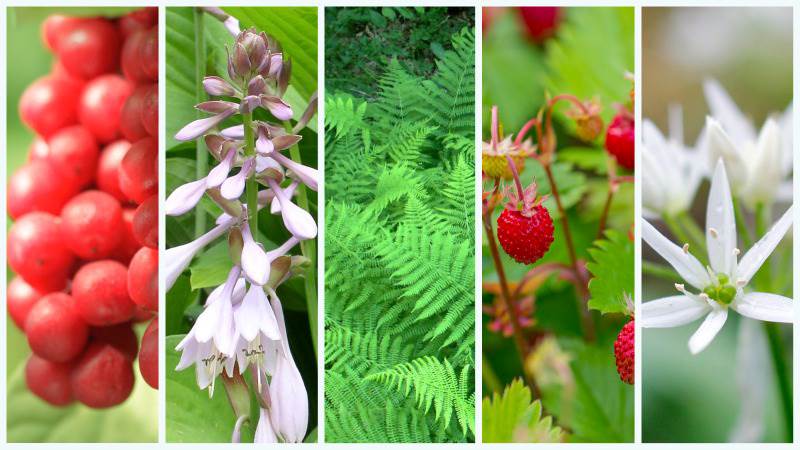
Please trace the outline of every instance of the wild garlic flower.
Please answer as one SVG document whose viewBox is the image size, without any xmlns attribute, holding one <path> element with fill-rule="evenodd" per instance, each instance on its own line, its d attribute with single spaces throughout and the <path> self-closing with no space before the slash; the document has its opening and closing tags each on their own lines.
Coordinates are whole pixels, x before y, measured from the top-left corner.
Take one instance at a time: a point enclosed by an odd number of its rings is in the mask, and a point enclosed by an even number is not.
<svg viewBox="0 0 800 450">
<path fill-rule="evenodd" d="M 791 299 L 777 294 L 749 291 L 747 287 L 752 278 L 782 239 L 793 223 L 791 206 L 762 238 L 740 259 L 732 198 L 725 166 L 721 160 L 716 165 L 711 184 L 706 215 L 706 239 L 710 266 L 704 267 L 688 250 L 688 243 L 681 247 L 671 242 L 647 221 L 643 221 L 642 238 L 669 263 L 688 284 L 700 292 L 696 293 L 690 292 L 683 283 L 674 285 L 681 294 L 646 302 L 642 306 L 642 326 L 653 328 L 674 327 L 690 323 L 704 316 L 704 321 L 689 341 L 689 349 L 692 354 L 697 354 L 709 345 L 725 323 L 730 309 L 752 319 L 764 321 L 790 323 L 793 319 L 793 303 Z"/>
</svg>

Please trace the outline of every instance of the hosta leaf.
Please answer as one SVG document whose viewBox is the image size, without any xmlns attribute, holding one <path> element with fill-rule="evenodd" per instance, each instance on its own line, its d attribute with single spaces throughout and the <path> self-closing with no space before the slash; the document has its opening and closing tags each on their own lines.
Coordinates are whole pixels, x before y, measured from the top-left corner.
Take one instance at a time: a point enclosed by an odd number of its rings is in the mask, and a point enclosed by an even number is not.
<svg viewBox="0 0 800 450">
<path fill-rule="evenodd" d="M 483 442 L 492 443 L 507 443 L 511 442 L 526 443 L 558 443 L 562 441 L 563 433 L 560 427 L 554 426 L 552 416 L 543 416 L 542 405 L 539 399 L 531 403 L 531 392 L 520 379 L 515 379 L 510 385 L 506 387 L 501 395 L 496 393 L 490 398 L 484 398 L 482 414 L 483 428 Z"/>
<path fill-rule="evenodd" d="M 587 263 L 587 268 L 592 274 L 592 278 L 589 283 L 590 297 L 588 304 L 589 308 L 597 310 L 604 314 L 611 313 L 627 313 L 628 309 L 626 298 L 632 298 L 634 286 L 634 244 L 627 236 L 615 230 L 607 230 L 606 238 L 595 242 L 595 246 L 589 250 L 592 261 Z"/>
</svg>

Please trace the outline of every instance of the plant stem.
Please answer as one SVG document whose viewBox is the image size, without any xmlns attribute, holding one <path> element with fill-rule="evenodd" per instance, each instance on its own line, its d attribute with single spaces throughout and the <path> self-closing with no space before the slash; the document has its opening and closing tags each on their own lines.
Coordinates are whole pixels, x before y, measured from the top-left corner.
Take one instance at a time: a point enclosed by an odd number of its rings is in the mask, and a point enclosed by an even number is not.
<svg viewBox="0 0 800 450">
<path fill-rule="evenodd" d="M 642 272 L 645 274 L 657 277 L 671 282 L 682 283 L 683 281 L 675 272 L 674 270 L 666 266 L 648 261 L 642 260 Z"/>
<path fill-rule="evenodd" d="M 793 414 L 792 391 L 791 382 L 784 355 L 784 346 L 780 331 L 780 324 L 769 322 L 764 322 L 764 326 L 767 333 L 770 351 L 771 356 L 780 394 L 784 423 L 784 431 L 787 442 L 791 442 L 793 431 Z"/>
<path fill-rule="evenodd" d="M 686 211 L 678 213 L 676 217 L 681 226 L 687 231 L 694 244 L 705 253 L 706 249 L 705 242 L 706 238 L 704 233 L 693 219 L 689 215 Z"/>
<path fill-rule="evenodd" d="M 502 392 L 503 388 L 503 385 L 499 378 L 492 367 L 490 363 L 484 354 L 482 358 L 482 375 L 483 383 L 487 385 L 487 386 L 491 392 Z M 484 396 L 488 396 L 489 393 L 484 393 Z"/>
<path fill-rule="evenodd" d="M 607 223 L 607 220 L 615 191 L 616 191 L 616 187 L 610 183 L 609 185 L 605 203 L 600 218 L 596 240 L 601 239 Z"/>
<path fill-rule="evenodd" d="M 248 221 L 251 233 L 254 237 L 258 236 L 258 206 L 257 201 L 258 185 L 253 175 L 246 180 L 246 200 L 248 215 Z M 243 120 L 245 144 L 244 148 L 246 157 L 251 157 L 255 156 L 255 151 L 254 132 L 252 126 L 252 113 L 242 113 Z"/>
<path fill-rule="evenodd" d="M 678 241 L 679 246 L 682 244 L 689 244 L 690 252 L 694 255 L 704 264 L 706 263 L 705 258 L 706 253 L 704 249 L 705 247 L 702 243 L 702 241 L 699 242 L 691 238 L 685 231 L 679 222 L 677 216 L 665 215 L 663 217 L 664 222 Z M 697 251 L 691 251 L 695 247 Z"/>
<path fill-rule="evenodd" d="M 204 16 L 202 8 L 194 8 L 193 12 L 194 20 L 195 52 L 194 56 L 195 70 L 195 103 L 198 104 L 206 100 L 205 92 L 202 86 L 202 80 L 205 75 L 206 52 L 205 49 Z M 200 179 L 206 176 L 208 171 L 208 155 L 204 148 L 204 140 L 202 136 L 196 140 L 196 179 Z M 197 208 L 195 215 L 195 238 L 206 232 L 206 212 L 201 208 Z M 198 119 L 202 117 L 199 109 L 195 114 Z"/>
<path fill-rule="evenodd" d="M 300 243 L 302 255 L 310 260 L 312 269 L 307 271 L 304 280 L 305 294 L 309 323 L 315 355 L 317 352 L 317 336 L 318 332 L 317 327 L 318 320 L 317 313 L 317 294 L 316 275 L 315 271 L 317 258 L 315 240 L 311 239 L 304 240 Z M 308 197 L 307 188 L 303 183 L 298 185 L 297 194 L 297 203 L 299 207 L 311 213 Z M 291 159 L 297 163 L 302 164 L 301 154 L 298 144 L 294 144 L 289 150 Z M 292 133 L 292 128 L 289 122 L 285 121 L 284 126 L 288 133 Z"/>
<path fill-rule="evenodd" d="M 593 342 L 595 338 L 594 325 L 586 303 L 588 300 L 589 295 L 587 286 L 588 282 L 579 266 L 569 226 L 569 221 L 565 210 L 562 205 L 559 193 L 550 165 L 546 163 L 541 165 L 543 166 L 547 175 L 551 189 L 551 193 L 555 199 L 560 218 L 568 252 L 572 268 L 578 282 L 578 296 L 576 300 L 584 334 L 588 342 Z"/>
<path fill-rule="evenodd" d="M 762 202 L 756 204 L 754 212 L 755 220 L 755 235 L 760 238 L 765 235 L 767 230 L 767 225 L 770 221 L 771 215 L 770 208 Z M 771 286 L 772 282 L 771 275 L 771 268 L 770 261 L 765 261 L 762 265 L 755 277 L 757 286 L 759 286 L 761 290 L 767 292 L 771 291 Z"/>
<path fill-rule="evenodd" d="M 739 233 L 738 233 L 741 238 L 745 248 L 749 248 L 752 246 L 753 238 L 752 234 L 748 226 L 745 218 L 739 201 L 735 197 L 733 200 L 734 211 L 736 223 Z"/>
</svg>

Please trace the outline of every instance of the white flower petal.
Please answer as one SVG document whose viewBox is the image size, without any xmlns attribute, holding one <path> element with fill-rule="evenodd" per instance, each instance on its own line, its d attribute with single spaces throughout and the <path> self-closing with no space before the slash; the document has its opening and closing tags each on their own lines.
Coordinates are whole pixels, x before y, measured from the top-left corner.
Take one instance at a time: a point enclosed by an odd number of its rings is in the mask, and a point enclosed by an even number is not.
<svg viewBox="0 0 800 450">
<path fill-rule="evenodd" d="M 760 202 L 772 203 L 784 178 L 783 151 L 781 144 L 781 131 L 775 119 L 769 118 L 762 128 L 754 149 L 748 161 L 749 165 L 750 176 L 746 188 L 743 192 L 746 196 L 749 205 L 754 205 Z"/>
<path fill-rule="evenodd" d="M 736 256 L 733 252 L 737 242 L 737 238 L 733 205 L 727 174 L 722 160 L 718 160 L 715 169 L 708 198 L 706 217 L 706 238 L 710 265 L 717 273 L 731 274 L 735 266 Z"/>
<path fill-rule="evenodd" d="M 783 238 L 786 233 L 791 227 L 793 218 L 792 212 L 794 207 L 792 205 L 761 239 L 753 245 L 741 259 L 738 266 L 737 274 L 737 278 L 749 282 Z"/>
<path fill-rule="evenodd" d="M 641 323 L 643 328 L 660 328 L 675 327 L 687 324 L 697 320 L 705 315 L 710 311 L 711 307 L 705 302 L 693 299 L 685 295 L 676 295 L 642 303 L 641 308 Z"/>
<path fill-rule="evenodd" d="M 751 141 L 755 140 L 756 136 L 756 132 L 754 126 L 741 111 L 725 90 L 720 83 L 712 79 L 707 79 L 703 85 L 704 93 L 712 116 L 722 124 L 726 131 L 728 131 L 733 139 L 740 142 Z"/>
<path fill-rule="evenodd" d="M 709 276 L 707 272 L 699 261 L 692 255 L 688 253 L 670 241 L 665 237 L 647 221 L 642 220 L 642 238 L 671 265 L 686 282 L 698 289 L 703 289 L 710 283 Z"/>
<path fill-rule="evenodd" d="M 708 301 L 712 309 L 698 329 L 691 337 L 688 344 L 690 352 L 696 354 L 702 351 L 710 344 L 726 322 L 728 312 L 727 308 L 721 306 L 713 301 Z"/>
<path fill-rule="evenodd" d="M 722 159 L 726 167 L 727 174 L 734 188 L 734 191 L 738 192 L 746 185 L 749 173 L 748 174 L 747 165 L 739 149 L 730 137 L 725 129 L 712 117 L 707 117 L 706 122 L 706 134 L 707 144 L 706 146 L 710 164 L 713 168 L 719 159 Z"/>
<path fill-rule="evenodd" d="M 237 152 L 235 149 L 230 149 L 227 154 L 220 163 L 213 168 L 211 170 L 206 178 L 207 182 L 206 183 L 207 188 L 219 187 L 226 179 L 231 169 L 234 157 Z"/>
<path fill-rule="evenodd" d="M 789 298 L 771 293 L 751 292 L 737 297 L 731 305 L 732 308 L 742 315 L 757 320 L 773 322 L 792 323 L 794 314 L 793 301 Z"/>
</svg>

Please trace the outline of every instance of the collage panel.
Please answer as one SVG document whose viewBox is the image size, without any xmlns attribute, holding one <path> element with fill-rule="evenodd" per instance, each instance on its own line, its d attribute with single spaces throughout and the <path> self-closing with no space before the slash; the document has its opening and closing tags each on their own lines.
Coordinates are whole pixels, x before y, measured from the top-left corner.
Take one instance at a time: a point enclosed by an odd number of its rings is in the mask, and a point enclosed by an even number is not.
<svg viewBox="0 0 800 450">
<path fill-rule="evenodd" d="M 634 8 L 521 7 L 483 9 L 483 33 L 482 258 L 482 386 L 482 442 L 558 443 L 563 442 L 634 442 L 634 183 Z"/>
<path fill-rule="evenodd" d="M 7 8 L 7 132 L 6 138 L 7 212 L 7 286 L 5 298 L 8 314 L 6 338 L 6 436 L 9 443 L 96 442 L 158 442 L 158 180 L 158 12 L 156 8 Z"/>
<path fill-rule="evenodd" d="M 643 81 L 642 222 L 642 442 L 792 442 L 793 400 L 792 390 L 793 252 L 792 248 L 793 112 L 793 25 L 791 8 L 644 8 L 642 16 Z"/>
<path fill-rule="evenodd" d="M 325 115 L 325 441 L 330 442 L 412 443 L 445 442 L 475 442 L 475 230 L 474 226 L 475 176 L 475 8 L 377 8 L 326 8 Z"/>
<path fill-rule="evenodd" d="M 171 443 L 316 442 L 317 438 L 317 196 L 317 7 L 238 7 L 214 8 L 170 7 L 166 9 L 166 243 L 164 276 L 166 285 L 166 441 Z"/>
</svg>

